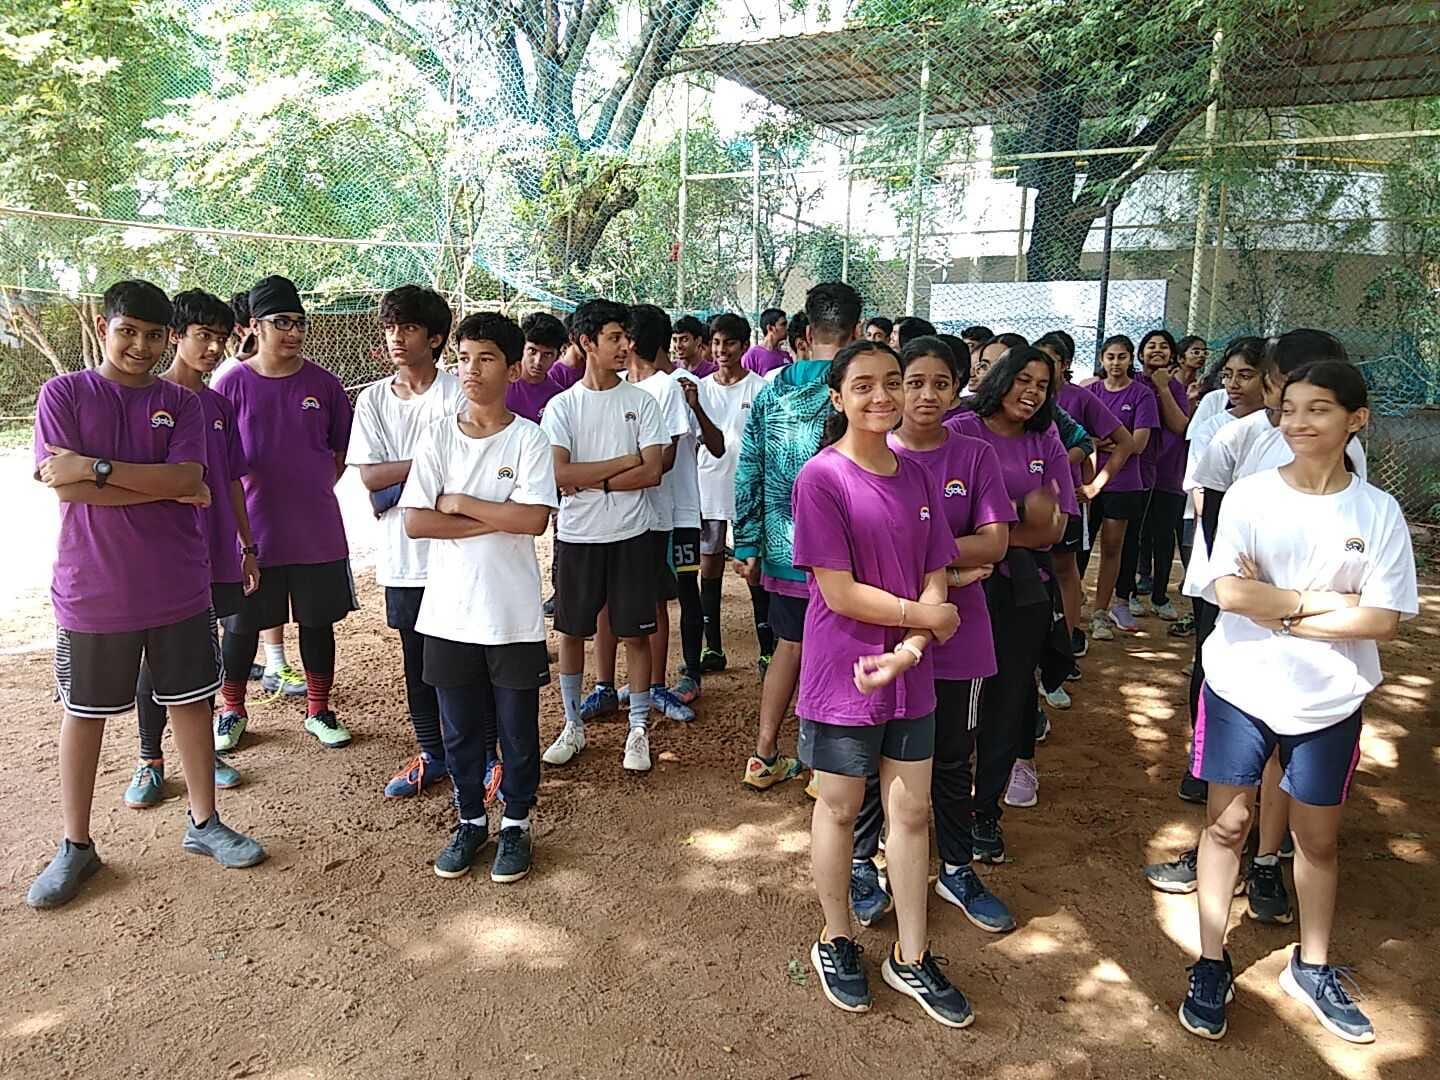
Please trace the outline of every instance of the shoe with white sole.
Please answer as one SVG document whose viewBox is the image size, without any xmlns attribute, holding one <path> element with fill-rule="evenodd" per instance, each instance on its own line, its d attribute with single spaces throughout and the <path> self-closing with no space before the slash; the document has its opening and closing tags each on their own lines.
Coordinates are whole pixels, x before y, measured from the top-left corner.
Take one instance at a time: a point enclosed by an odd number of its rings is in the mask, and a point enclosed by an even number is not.
<svg viewBox="0 0 1440 1080">
<path fill-rule="evenodd" d="M 544 763 L 552 765 L 563 765 L 568 763 L 586 747 L 586 739 L 583 726 L 572 723 L 566 723 L 555 740 L 545 751 L 542 756 Z"/>
<path fill-rule="evenodd" d="M 652 766 L 647 728 L 637 726 L 630 729 L 626 741 L 622 764 L 625 770 L 635 772 L 646 772 L 651 770 Z"/>
</svg>

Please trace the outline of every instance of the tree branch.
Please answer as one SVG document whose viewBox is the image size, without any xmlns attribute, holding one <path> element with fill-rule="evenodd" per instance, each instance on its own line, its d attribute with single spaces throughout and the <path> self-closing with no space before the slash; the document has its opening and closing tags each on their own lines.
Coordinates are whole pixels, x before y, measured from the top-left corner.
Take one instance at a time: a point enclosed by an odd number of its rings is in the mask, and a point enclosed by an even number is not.
<svg viewBox="0 0 1440 1080">
<path fill-rule="evenodd" d="M 614 131 L 607 134 L 606 140 L 614 149 L 624 150 L 629 148 L 654 90 L 684 39 L 698 14 L 704 0 L 671 0 L 672 4 L 667 15 L 657 29 L 654 47 L 646 54 Z"/>
</svg>

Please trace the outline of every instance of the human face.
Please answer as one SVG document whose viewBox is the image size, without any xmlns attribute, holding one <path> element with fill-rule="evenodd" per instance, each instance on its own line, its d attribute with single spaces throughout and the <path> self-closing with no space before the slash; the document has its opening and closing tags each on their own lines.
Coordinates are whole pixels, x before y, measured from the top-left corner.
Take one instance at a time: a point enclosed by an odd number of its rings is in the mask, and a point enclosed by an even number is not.
<svg viewBox="0 0 1440 1080">
<path fill-rule="evenodd" d="M 203 375 L 212 372 L 224 356 L 229 333 L 222 326 L 190 324 L 183 335 L 171 332 L 171 342 L 175 347 L 177 359 L 187 367 Z"/>
<path fill-rule="evenodd" d="M 1182 363 L 1184 367 L 1193 372 L 1197 372 L 1205 367 L 1208 359 L 1208 346 L 1203 342 L 1197 342 L 1191 344 L 1186 350 L 1182 357 Z"/>
<path fill-rule="evenodd" d="M 624 369 L 629 359 L 630 341 L 623 325 L 617 321 L 605 324 L 599 331 L 594 339 L 582 339 L 582 344 L 586 341 L 587 363 L 593 360 L 599 369 L 617 372 Z"/>
<path fill-rule="evenodd" d="M 672 333 L 671 352 L 674 358 L 687 368 L 693 367 L 696 359 L 695 354 L 699 341 L 695 336 L 688 332 Z"/>
<path fill-rule="evenodd" d="M 521 375 L 528 383 L 537 384 L 544 381 L 559 355 L 559 350 L 526 340 L 522 354 L 521 367 Z"/>
<path fill-rule="evenodd" d="M 475 405 L 486 406 L 502 401 L 509 386 L 519 375 L 519 365 L 509 365 L 499 345 L 491 341 L 461 340 L 457 347 L 458 359 L 457 372 L 463 392 L 468 401 Z"/>
<path fill-rule="evenodd" d="M 1005 352 L 1007 347 L 999 342 L 981 350 L 977 354 L 972 351 L 972 366 L 968 388 L 973 392 L 977 390 L 995 361 Z"/>
<path fill-rule="evenodd" d="M 385 323 L 383 327 L 387 353 L 392 363 L 398 367 L 422 366 L 435 363 L 435 349 L 444 343 L 442 335 L 430 335 L 424 325 L 411 322 Z"/>
<path fill-rule="evenodd" d="M 1048 364 L 1035 360 L 1028 363 L 1016 376 L 1011 388 L 1002 401 L 1002 411 L 1008 419 L 1023 426 L 1045 403 L 1051 381 L 1051 372 Z"/>
<path fill-rule="evenodd" d="M 731 371 L 739 367 L 746 348 L 745 343 L 738 339 L 729 337 L 722 333 L 716 333 L 712 339 L 712 356 L 717 365 Z"/>
<path fill-rule="evenodd" d="M 1350 437 L 1368 424 L 1369 409 L 1364 407 L 1351 412 L 1338 402 L 1332 390 L 1307 383 L 1295 383 L 1284 389 L 1280 412 L 1280 430 L 1295 456 L 1316 458 L 1339 457 Z"/>
<path fill-rule="evenodd" d="M 904 404 L 904 417 L 906 422 L 920 428 L 931 428 L 939 426 L 947 410 L 955 401 L 956 383 L 949 366 L 936 356 L 925 355 L 912 360 L 903 372 Z"/>
<path fill-rule="evenodd" d="M 1148 339 L 1141 349 L 1141 361 L 1147 371 L 1153 372 L 1169 365 L 1173 355 L 1169 345 L 1163 338 L 1156 336 Z"/>
<path fill-rule="evenodd" d="M 898 362 L 893 356 L 876 352 L 858 356 L 847 366 L 840 390 L 831 390 L 831 402 L 836 410 L 844 413 L 850 430 L 882 435 L 892 430 L 900 418 L 905 402 L 903 382 Z"/>
<path fill-rule="evenodd" d="M 807 360 L 812 358 L 812 352 L 808 340 L 803 337 L 792 337 L 790 343 L 793 356 L 797 360 Z"/>
<path fill-rule="evenodd" d="M 1260 407 L 1264 400 L 1263 386 L 1259 371 L 1251 360 L 1242 354 L 1237 353 L 1226 360 L 1220 374 L 1220 384 L 1226 391 L 1230 408 L 1251 411 Z"/>
<path fill-rule="evenodd" d="M 1107 378 L 1119 382 L 1128 383 L 1132 375 L 1133 365 L 1133 354 L 1122 345 L 1118 344 L 1113 344 L 1105 348 L 1101 358 L 1101 364 Z"/>
<path fill-rule="evenodd" d="M 900 332 L 898 324 L 892 330 L 888 339 L 888 343 L 892 349 L 897 353 L 901 352 Z"/>
<path fill-rule="evenodd" d="M 878 343 L 887 343 L 887 336 L 884 330 L 878 326 L 873 324 L 866 327 L 864 335 L 867 340 Z"/>
<path fill-rule="evenodd" d="M 1055 363 L 1057 373 L 1062 382 L 1069 382 L 1071 377 L 1071 362 L 1060 355 L 1058 351 L 1052 347 L 1043 345 L 1037 347 L 1052 359 Z"/>
<path fill-rule="evenodd" d="M 788 338 L 788 319 L 782 315 L 770 328 L 767 334 L 773 345 L 777 346 Z"/>
<path fill-rule="evenodd" d="M 270 315 L 260 319 L 252 320 L 252 327 L 257 334 L 258 350 L 272 358 L 282 360 L 293 359 L 301 353 L 308 326 L 304 313 L 288 312 Z"/>
<path fill-rule="evenodd" d="M 96 329 L 103 349 L 106 364 L 119 382 L 142 382 L 164 355 L 168 344 L 169 330 L 164 324 L 151 322 L 126 315 L 118 315 L 107 321 L 98 317 Z"/>
</svg>

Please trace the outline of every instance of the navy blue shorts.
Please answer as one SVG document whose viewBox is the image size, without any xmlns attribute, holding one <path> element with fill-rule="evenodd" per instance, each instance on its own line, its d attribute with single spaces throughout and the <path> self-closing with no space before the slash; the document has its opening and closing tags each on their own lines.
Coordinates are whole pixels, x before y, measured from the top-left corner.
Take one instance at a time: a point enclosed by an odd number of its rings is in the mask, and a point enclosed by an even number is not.
<svg viewBox="0 0 1440 1080">
<path fill-rule="evenodd" d="M 802 641 L 805 621 L 809 601 L 808 597 L 800 598 L 774 592 L 769 592 L 769 624 L 772 630 L 780 640 L 798 643 Z"/>
<path fill-rule="evenodd" d="M 1336 806 L 1344 803 L 1360 755 L 1361 709 L 1334 725 L 1301 735 L 1277 735 L 1267 725 L 1224 700 L 1203 685 L 1193 740 L 1191 771 L 1197 777 L 1211 783 L 1245 787 L 1260 785 L 1265 764 L 1277 747 L 1283 772 L 1281 789 L 1302 803 L 1315 806 Z"/>
</svg>

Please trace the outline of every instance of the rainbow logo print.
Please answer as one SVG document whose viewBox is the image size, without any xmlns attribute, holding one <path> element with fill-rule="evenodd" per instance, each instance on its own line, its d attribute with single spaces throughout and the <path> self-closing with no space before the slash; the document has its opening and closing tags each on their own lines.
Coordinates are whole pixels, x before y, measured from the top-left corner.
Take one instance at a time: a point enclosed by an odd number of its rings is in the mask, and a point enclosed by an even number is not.
<svg viewBox="0 0 1440 1080">
<path fill-rule="evenodd" d="M 167 410 L 161 409 L 151 414 L 150 423 L 151 427 L 157 429 L 161 427 L 168 427 L 173 429 L 176 425 L 173 417 Z"/>
<path fill-rule="evenodd" d="M 1358 537 L 1352 537 L 1346 541 L 1345 546 L 1346 551 L 1358 553 L 1362 553 L 1367 549 L 1364 540 Z"/>
<path fill-rule="evenodd" d="M 919 517 L 922 522 L 930 520 L 930 510 L 928 505 L 921 505 L 919 513 Z"/>
<path fill-rule="evenodd" d="M 964 496 L 968 493 L 962 479 L 955 478 L 947 481 L 944 487 L 944 493 L 947 498 L 958 496 Z"/>
<path fill-rule="evenodd" d="M 513 480 L 515 475 L 513 470 L 507 466 L 501 466 L 497 472 L 497 479 L 506 480 Z"/>
<path fill-rule="evenodd" d="M 224 431 L 224 422 L 222 418 L 216 418 L 213 422 L 213 429 L 219 431 Z"/>
<path fill-rule="evenodd" d="M 302 399 L 301 406 L 302 410 L 310 409 L 319 410 L 320 404 L 317 398 L 308 394 L 307 396 Z"/>
<path fill-rule="evenodd" d="M 1030 473 L 1039 475 L 1044 473 L 1044 463 L 1043 459 L 1030 460 L 1028 467 Z"/>
</svg>

